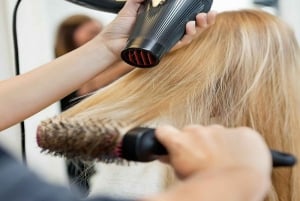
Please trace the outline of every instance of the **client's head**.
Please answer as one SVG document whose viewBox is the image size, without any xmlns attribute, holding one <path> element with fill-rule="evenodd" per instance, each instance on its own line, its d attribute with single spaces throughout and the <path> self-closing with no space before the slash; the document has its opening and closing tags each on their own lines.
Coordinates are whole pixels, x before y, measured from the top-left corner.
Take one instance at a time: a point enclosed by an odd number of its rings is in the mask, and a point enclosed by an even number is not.
<svg viewBox="0 0 300 201">
<path fill-rule="evenodd" d="M 116 82 L 104 89 L 62 114 L 63 117 L 86 118 L 94 118 L 105 117 L 128 122 L 135 126 L 143 124 L 153 125 L 166 122 L 181 128 L 185 124 L 197 123 L 206 125 L 216 123 L 226 126 L 249 126 L 259 131 L 265 138 L 270 147 L 298 154 L 300 149 L 295 145 L 299 140 L 300 119 L 298 99 L 299 95 L 298 80 L 300 76 L 299 47 L 293 32 L 284 22 L 277 17 L 262 11 L 250 10 L 219 13 L 215 24 L 206 30 L 188 46 L 168 54 L 162 60 L 159 65 L 151 69 L 136 69 Z M 275 189 L 268 199 L 274 201 L 299 200 L 299 169 L 291 170 L 276 170 L 274 176 L 274 183 Z"/>
<path fill-rule="evenodd" d="M 62 21 L 57 30 L 56 36 L 55 47 L 55 56 L 58 57 L 79 47 L 87 42 L 97 35 L 101 30 L 103 25 L 102 26 L 101 22 L 86 15 L 76 14 L 78 15 L 73 15 L 68 17 Z"/>
</svg>

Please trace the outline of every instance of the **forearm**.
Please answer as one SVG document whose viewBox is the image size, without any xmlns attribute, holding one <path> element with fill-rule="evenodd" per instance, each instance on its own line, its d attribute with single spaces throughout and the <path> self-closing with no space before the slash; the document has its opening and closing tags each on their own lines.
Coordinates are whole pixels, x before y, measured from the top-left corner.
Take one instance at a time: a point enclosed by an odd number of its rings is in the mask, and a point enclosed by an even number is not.
<svg viewBox="0 0 300 201">
<path fill-rule="evenodd" d="M 93 41 L 82 47 L 49 63 L 42 66 L 22 75 L 13 78 L 9 80 L 1 81 L 0 84 L 0 109 L 2 117 L 0 121 L 0 131 L 12 125 L 21 121 L 60 99 L 69 93 L 79 88 L 84 83 L 96 75 L 104 70 L 116 60 L 115 56 L 108 51 L 102 43 Z"/>
<path fill-rule="evenodd" d="M 257 201 L 263 201 L 269 185 L 269 181 L 267 177 L 256 172 L 247 169 L 245 170 L 238 170 L 222 172 L 212 172 L 203 174 L 203 173 L 193 177 L 175 186 L 168 191 L 156 197 L 148 199 L 142 201 L 180 201 L 184 200 L 195 201 Z"/>
</svg>

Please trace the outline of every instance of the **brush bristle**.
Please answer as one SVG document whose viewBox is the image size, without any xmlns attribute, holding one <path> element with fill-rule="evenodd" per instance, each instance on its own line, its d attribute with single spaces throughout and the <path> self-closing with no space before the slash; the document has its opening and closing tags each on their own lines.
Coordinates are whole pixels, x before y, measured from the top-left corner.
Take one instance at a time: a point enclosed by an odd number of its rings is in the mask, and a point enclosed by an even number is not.
<svg viewBox="0 0 300 201">
<path fill-rule="evenodd" d="M 119 145 L 122 139 L 121 129 L 125 126 L 118 122 L 107 119 L 91 119 L 79 120 L 70 118 L 66 119 L 58 118 L 52 118 L 42 122 L 38 127 L 37 132 L 37 140 L 38 146 L 42 148 L 42 151 L 55 155 L 62 156 L 69 158 L 76 158 L 89 161 L 94 160 L 110 163 L 114 163 L 125 162 L 120 158 Z"/>
</svg>

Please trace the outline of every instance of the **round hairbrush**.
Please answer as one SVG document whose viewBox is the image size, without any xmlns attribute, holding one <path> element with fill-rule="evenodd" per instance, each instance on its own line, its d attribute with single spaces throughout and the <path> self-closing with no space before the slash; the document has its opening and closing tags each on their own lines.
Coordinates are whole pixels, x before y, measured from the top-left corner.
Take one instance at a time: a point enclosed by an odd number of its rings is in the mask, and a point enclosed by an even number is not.
<svg viewBox="0 0 300 201">
<path fill-rule="evenodd" d="M 146 162 L 156 160 L 158 155 L 166 155 L 168 153 L 164 146 L 155 138 L 155 128 L 137 127 L 129 130 L 126 124 L 107 119 L 89 119 L 81 120 L 69 118 L 68 119 L 54 118 L 42 122 L 37 129 L 37 142 L 43 151 L 57 155 L 64 156 L 68 158 L 77 158 L 85 160 L 97 160 L 109 163 L 117 163 L 125 161 L 131 161 Z M 291 154 L 280 152 L 275 150 L 271 150 L 273 162 L 273 167 L 288 167 L 296 164 L 296 158 Z"/>
</svg>

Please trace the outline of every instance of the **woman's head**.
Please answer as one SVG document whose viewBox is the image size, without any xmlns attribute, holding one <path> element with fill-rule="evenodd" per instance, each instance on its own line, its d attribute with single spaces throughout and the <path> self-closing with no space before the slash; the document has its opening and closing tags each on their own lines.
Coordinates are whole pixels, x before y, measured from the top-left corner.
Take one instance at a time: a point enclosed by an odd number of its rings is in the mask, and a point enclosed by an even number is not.
<svg viewBox="0 0 300 201">
<path fill-rule="evenodd" d="M 63 114 L 62 117 L 89 118 L 106 117 L 128 122 L 135 126 L 143 124 L 163 123 L 167 122 L 179 127 L 192 123 L 207 124 L 218 123 L 227 126 L 248 126 L 260 131 L 271 148 L 299 154 L 299 148 L 295 145 L 299 140 L 300 120 L 298 80 L 300 76 L 299 47 L 293 32 L 284 22 L 277 17 L 262 11 L 247 10 L 219 13 L 215 24 L 206 30 L 188 46 L 171 53 L 164 57 L 159 65 L 151 69 L 136 69 L 113 84 L 97 93 Z M 281 170 L 274 173 L 274 184 L 281 200 L 300 200 L 297 190 L 300 186 L 298 176 L 300 171 L 295 169 L 293 173 L 289 170 Z M 273 193 L 270 200 L 274 201 L 278 200 L 276 193 Z"/>
<path fill-rule="evenodd" d="M 58 57 L 79 47 L 87 42 L 94 37 L 100 32 L 102 28 L 102 24 L 98 21 L 88 16 L 84 15 L 74 15 L 65 19 L 60 25 L 57 31 L 55 45 L 55 56 Z"/>
<path fill-rule="evenodd" d="M 132 114 L 134 119 L 136 111 L 141 111 L 141 117 L 145 109 L 151 107 L 151 113 L 158 112 L 164 116 L 168 113 L 171 118 L 178 119 L 178 115 L 171 115 L 169 111 L 184 110 L 179 116 L 185 116 L 184 124 L 193 123 L 211 123 L 212 119 L 217 119 L 230 126 L 235 126 L 236 118 L 231 117 L 242 112 L 250 112 L 250 107 L 263 107 L 267 99 L 268 104 L 277 103 L 293 96 L 294 77 L 298 75 L 299 61 L 298 57 L 299 49 L 292 31 L 280 20 L 276 17 L 260 11 L 246 10 L 240 11 L 226 12 L 219 14 L 216 23 L 205 31 L 187 47 L 171 53 L 163 58 L 159 65 L 151 69 L 136 69 L 116 83 L 85 102 L 95 101 L 93 104 L 116 102 L 118 104 L 112 104 L 111 109 L 121 106 L 117 110 L 125 110 L 122 104 L 126 105 L 131 101 L 137 101 L 128 108 L 136 108 Z M 259 105 L 250 105 L 261 101 Z"/>
</svg>

